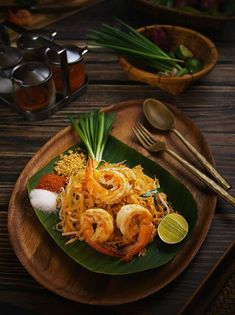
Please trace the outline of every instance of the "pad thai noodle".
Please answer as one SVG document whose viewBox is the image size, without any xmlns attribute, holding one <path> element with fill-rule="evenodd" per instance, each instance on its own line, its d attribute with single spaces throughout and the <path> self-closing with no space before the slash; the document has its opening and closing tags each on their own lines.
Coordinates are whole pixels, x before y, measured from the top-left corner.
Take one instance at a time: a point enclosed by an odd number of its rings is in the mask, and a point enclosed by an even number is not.
<svg viewBox="0 0 235 315">
<path fill-rule="evenodd" d="M 62 188 L 58 198 L 58 204 L 60 220 L 58 227 L 63 236 L 69 237 L 68 244 L 78 240 L 84 241 L 96 250 L 104 254 L 122 259 L 126 261 L 130 260 L 136 255 L 144 255 L 148 244 L 152 242 L 157 233 L 158 225 L 163 217 L 174 211 L 168 202 L 166 194 L 161 192 L 159 182 L 156 178 L 153 179 L 144 173 L 140 164 L 130 169 L 125 163 L 120 163 L 112 164 L 105 162 L 98 164 L 94 160 L 89 158 L 84 165 L 73 175 L 68 178 L 68 182 L 65 188 Z"/>
</svg>

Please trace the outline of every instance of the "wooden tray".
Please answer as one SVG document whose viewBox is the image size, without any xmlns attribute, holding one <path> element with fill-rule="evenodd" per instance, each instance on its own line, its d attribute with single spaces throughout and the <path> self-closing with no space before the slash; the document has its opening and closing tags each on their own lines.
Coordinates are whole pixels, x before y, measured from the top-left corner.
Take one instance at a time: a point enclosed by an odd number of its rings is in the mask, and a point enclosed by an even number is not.
<svg viewBox="0 0 235 315">
<path fill-rule="evenodd" d="M 28 179 L 49 162 L 53 158 L 78 141 L 77 137 L 70 127 L 65 128 L 45 144 L 28 163 L 18 178 L 10 200 L 8 216 L 8 226 L 11 243 L 15 252 L 22 264 L 35 279 L 48 289 L 62 296 L 78 302 L 99 305 L 112 305 L 132 302 L 147 296 L 157 291 L 175 279 L 187 266 L 196 254 L 203 242 L 208 232 L 214 213 L 216 202 L 216 196 L 177 163 L 164 153 L 160 153 L 156 155 L 151 155 L 147 152 L 137 143 L 132 131 L 132 127 L 138 118 L 143 120 L 142 107 L 143 100 L 132 100 L 109 106 L 104 110 L 109 111 L 114 110 L 118 112 L 114 128 L 112 134 L 122 141 L 135 148 L 167 169 L 183 183 L 192 193 L 197 203 L 198 209 L 198 220 L 192 236 L 180 252 L 171 262 L 164 266 L 153 270 L 125 276 L 108 276 L 90 272 L 79 265 L 63 253 L 50 237 L 41 225 L 29 203 L 26 185 Z M 176 116 L 176 126 L 182 133 L 207 159 L 213 163 L 213 159 L 203 135 L 190 119 L 185 116 L 173 106 L 169 106 Z M 195 163 L 191 155 L 173 134 L 163 134 L 159 137 L 165 139 L 170 147 L 172 147 L 188 160 Z"/>
<path fill-rule="evenodd" d="M 225 314 L 232 313 L 234 309 L 234 291 L 235 285 L 233 276 L 235 272 L 235 241 L 233 241 L 226 250 L 225 252 L 215 264 L 194 292 L 190 298 L 182 308 L 176 315 L 194 315 Z"/>
</svg>

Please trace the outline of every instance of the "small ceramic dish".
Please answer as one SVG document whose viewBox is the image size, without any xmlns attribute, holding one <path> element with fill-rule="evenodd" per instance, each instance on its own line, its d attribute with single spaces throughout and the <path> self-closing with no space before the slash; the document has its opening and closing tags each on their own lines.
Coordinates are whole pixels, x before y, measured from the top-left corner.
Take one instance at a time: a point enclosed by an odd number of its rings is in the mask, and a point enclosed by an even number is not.
<svg viewBox="0 0 235 315">
<path fill-rule="evenodd" d="M 199 71 L 192 74 L 187 74 L 181 77 L 173 76 L 168 76 L 152 72 L 138 67 L 125 58 L 124 57 L 120 57 L 119 61 L 125 72 L 127 72 L 129 79 L 146 83 L 152 86 L 158 87 L 163 90 L 172 94 L 177 95 L 184 91 L 191 83 L 207 75 L 215 66 L 218 58 L 218 52 L 213 42 L 198 32 L 193 30 L 181 27 L 168 25 L 159 25 L 162 28 L 166 31 L 171 41 L 171 49 L 173 50 L 181 44 L 185 45 L 193 53 L 196 58 L 200 59 L 203 63 L 203 68 Z M 138 29 L 139 32 L 146 34 L 152 29 L 156 27 L 157 25 L 152 25 Z"/>
</svg>

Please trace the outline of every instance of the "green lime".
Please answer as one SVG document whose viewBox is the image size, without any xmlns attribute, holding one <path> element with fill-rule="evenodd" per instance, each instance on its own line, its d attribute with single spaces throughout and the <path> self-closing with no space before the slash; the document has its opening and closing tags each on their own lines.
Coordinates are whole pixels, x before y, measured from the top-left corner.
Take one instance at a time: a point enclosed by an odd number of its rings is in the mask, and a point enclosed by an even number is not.
<svg viewBox="0 0 235 315">
<path fill-rule="evenodd" d="M 199 71 L 203 68 L 203 64 L 199 59 L 195 58 L 190 58 L 185 61 L 185 66 L 188 70 L 190 73 L 194 73 Z"/>
<path fill-rule="evenodd" d="M 185 59 L 192 58 L 194 56 L 193 53 L 184 45 L 182 44 L 178 46 L 175 51 L 175 55 L 180 59 L 187 60 Z"/>
<path fill-rule="evenodd" d="M 158 234 L 161 240 L 166 243 L 169 244 L 174 244 L 179 242 L 183 240 L 186 236 L 188 232 L 188 224 L 185 218 L 181 215 L 177 213 L 172 213 L 167 215 L 161 220 L 161 221 L 158 227 Z"/>
<path fill-rule="evenodd" d="M 187 68 L 183 68 L 179 70 L 178 71 L 176 75 L 176 76 L 181 77 L 184 75 L 189 73 L 188 69 Z"/>
</svg>

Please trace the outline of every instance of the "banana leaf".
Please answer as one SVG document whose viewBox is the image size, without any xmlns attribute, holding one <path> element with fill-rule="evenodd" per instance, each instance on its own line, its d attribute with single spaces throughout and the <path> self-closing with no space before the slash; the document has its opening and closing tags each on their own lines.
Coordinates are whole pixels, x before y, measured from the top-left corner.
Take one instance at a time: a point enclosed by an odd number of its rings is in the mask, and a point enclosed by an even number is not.
<svg viewBox="0 0 235 315">
<path fill-rule="evenodd" d="M 154 178 L 155 177 L 159 179 L 162 190 L 167 194 L 168 198 L 175 210 L 182 214 L 186 219 L 189 225 L 189 231 L 187 237 L 181 242 L 177 244 L 171 245 L 163 243 L 157 235 L 153 242 L 147 246 L 147 252 L 145 256 L 137 256 L 132 261 L 128 262 L 99 253 L 84 242 L 78 241 L 68 245 L 64 244 L 69 240 L 65 237 L 61 236 L 60 232 L 55 228 L 59 221 L 59 217 L 58 213 L 46 213 L 34 208 L 37 216 L 44 227 L 60 248 L 75 261 L 91 271 L 104 274 L 118 275 L 131 274 L 159 267 L 167 263 L 175 257 L 190 237 L 197 220 L 197 208 L 196 203 L 191 194 L 183 184 L 182 184 L 166 170 L 151 160 L 145 157 L 135 150 L 110 135 L 102 158 L 112 163 L 123 161 L 130 167 L 141 164 L 146 174 Z M 42 175 L 53 171 L 54 164 L 59 158 L 58 156 L 32 177 L 28 180 L 28 193 L 36 186 L 39 179 Z M 78 144 L 68 149 L 83 148 L 82 144 Z"/>
</svg>

